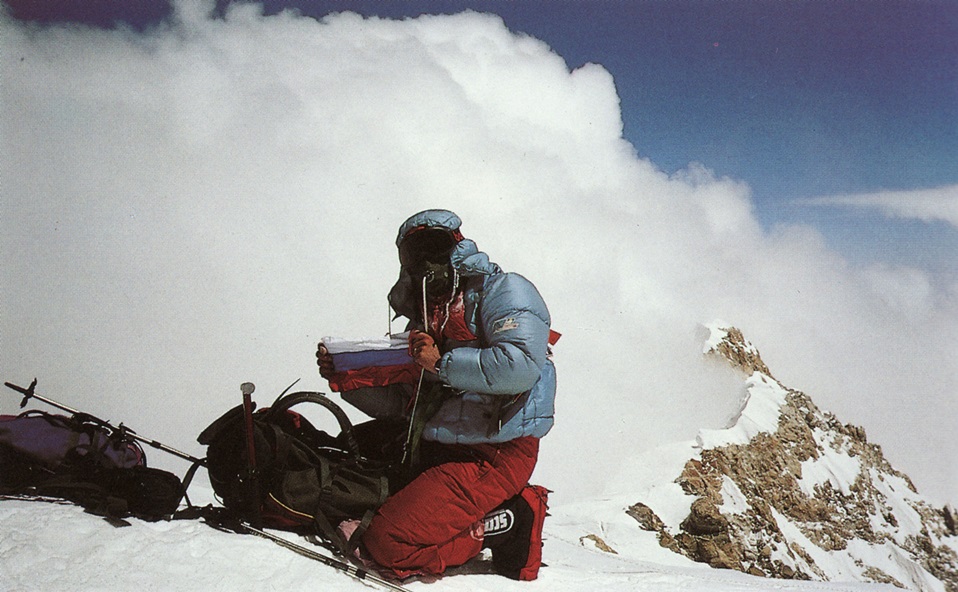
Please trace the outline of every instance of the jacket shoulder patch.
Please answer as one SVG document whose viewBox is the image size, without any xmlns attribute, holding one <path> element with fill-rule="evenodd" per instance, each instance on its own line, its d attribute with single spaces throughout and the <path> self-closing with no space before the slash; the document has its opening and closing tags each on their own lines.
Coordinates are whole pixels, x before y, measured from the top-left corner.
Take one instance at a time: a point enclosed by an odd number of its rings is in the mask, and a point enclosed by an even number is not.
<svg viewBox="0 0 958 592">
<path fill-rule="evenodd" d="M 516 329 L 519 327 L 519 323 L 515 317 L 509 317 L 496 321 L 493 325 L 493 333 L 497 334 Z"/>
</svg>

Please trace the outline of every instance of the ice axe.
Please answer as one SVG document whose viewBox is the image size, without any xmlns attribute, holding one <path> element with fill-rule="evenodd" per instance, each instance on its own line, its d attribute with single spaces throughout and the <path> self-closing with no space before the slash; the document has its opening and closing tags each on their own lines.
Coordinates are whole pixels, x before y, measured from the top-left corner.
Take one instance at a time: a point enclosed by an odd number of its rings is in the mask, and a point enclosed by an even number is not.
<svg viewBox="0 0 958 592">
<path fill-rule="evenodd" d="M 260 496 L 260 489 L 258 475 L 256 466 L 255 441 L 253 422 L 253 413 L 255 405 L 252 401 L 251 396 L 255 389 L 255 384 L 248 382 L 243 382 L 240 387 L 243 398 L 243 405 L 245 424 L 245 432 L 247 448 L 247 465 L 249 496 L 252 504 L 250 508 L 253 512 L 253 526 L 257 528 L 261 527 Z"/>
</svg>

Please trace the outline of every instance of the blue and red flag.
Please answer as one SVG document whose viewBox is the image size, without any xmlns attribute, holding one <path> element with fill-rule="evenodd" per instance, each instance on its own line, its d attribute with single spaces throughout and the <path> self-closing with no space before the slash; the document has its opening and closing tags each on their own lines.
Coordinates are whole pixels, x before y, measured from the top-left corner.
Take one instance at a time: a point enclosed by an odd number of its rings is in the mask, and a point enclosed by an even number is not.
<svg viewBox="0 0 958 592">
<path fill-rule="evenodd" d="M 347 339 L 326 337 L 321 340 L 331 355 L 335 372 L 329 379 L 330 389 L 336 392 L 343 392 L 364 387 L 384 386 L 397 383 L 415 383 L 420 379 L 421 367 L 414 362 L 408 351 L 408 332 L 379 338 L 365 339 Z"/>
</svg>

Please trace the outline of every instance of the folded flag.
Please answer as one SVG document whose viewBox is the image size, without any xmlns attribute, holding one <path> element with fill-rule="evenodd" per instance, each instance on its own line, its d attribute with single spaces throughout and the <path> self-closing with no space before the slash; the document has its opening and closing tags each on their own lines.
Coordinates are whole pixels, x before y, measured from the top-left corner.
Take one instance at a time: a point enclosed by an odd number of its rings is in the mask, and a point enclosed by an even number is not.
<svg viewBox="0 0 958 592">
<path fill-rule="evenodd" d="M 331 355 L 335 372 L 329 379 L 330 389 L 336 392 L 342 392 L 364 387 L 382 386 L 398 383 L 413 383 L 419 380 L 421 369 L 408 353 L 408 332 L 379 338 L 365 339 L 346 339 L 331 337 L 324 337 L 322 342 Z"/>
</svg>

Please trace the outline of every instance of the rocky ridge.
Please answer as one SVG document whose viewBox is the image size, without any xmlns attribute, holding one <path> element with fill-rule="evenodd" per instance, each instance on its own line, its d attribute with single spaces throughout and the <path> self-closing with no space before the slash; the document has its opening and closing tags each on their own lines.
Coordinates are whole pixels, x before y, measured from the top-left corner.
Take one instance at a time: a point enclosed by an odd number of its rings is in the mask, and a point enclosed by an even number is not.
<svg viewBox="0 0 958 592">
<path fill-rule="evenodd" d="M 715 326 L 705 349 L 706 355 L 726 360 L 744 373 L 747 393 L 741 410 L 733 425 L 723 430 L 701 430 L 697 440 L 698 454 L 688 460 L 675 481 L 691 499 L 688 514 L 678 525 L 668 525 L 656 514 L 653 503 L 637 502 L 626 509 L 642 529 L 655 532 L 661 546 L 708 565 L 771 578 L 876 582 L 923 591 L 958 592 L 958 517 L 950 507 L 934 508 L 920 497 L 910 479 L 889 464 L 878 445 L 869 442 L 863 428 L 840 422 L 834 415 L 818 408 L 808 395 L 777 382 L 753 345 L 735 328 Z"/>
</svg>

